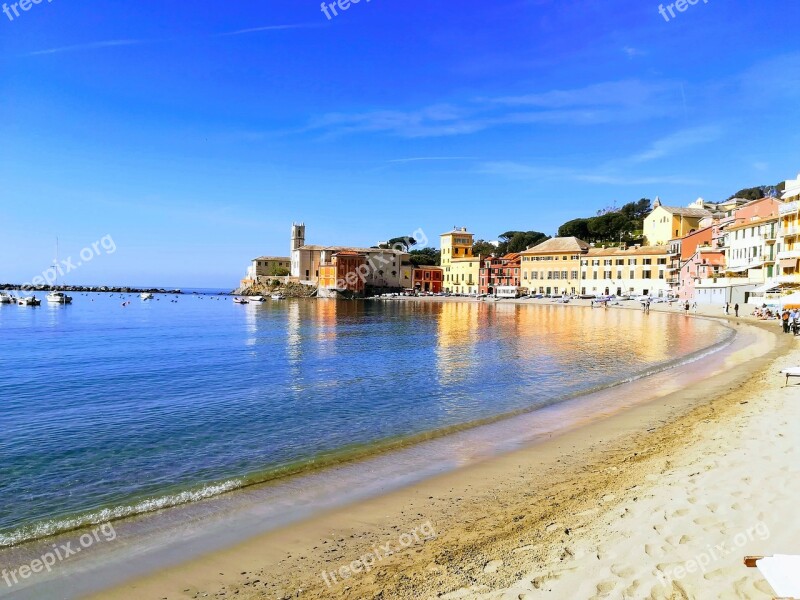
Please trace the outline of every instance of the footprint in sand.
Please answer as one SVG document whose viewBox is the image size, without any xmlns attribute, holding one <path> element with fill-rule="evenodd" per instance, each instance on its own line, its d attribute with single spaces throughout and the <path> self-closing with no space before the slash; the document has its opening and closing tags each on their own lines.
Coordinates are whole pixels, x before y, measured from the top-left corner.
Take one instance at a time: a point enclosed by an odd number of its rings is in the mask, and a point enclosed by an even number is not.
<svg viewBox="0 0 800 600">
<path fill-rule="evenodd" d="M 687 515 L 691 512 L 687 509 L 684 508 L 676 510 L 671 514 L 671 518 L 682 517 Z"/>
<path fill-rule="evenodd" d="M 496 573 L 504 564 L 502 560 L 494 560 L 487 563 L 484 567 L 483 572 L 487 574 Z"/>
<path fill-rule="evenodd" d="M 653 544 L 646 544 L 644 548 L 645 552 L 649 557 L 658 559 L 663 558 L 667 555 L 666 549 L 662 546 Z"/>
<path fill-rule="evenodd" d="M 613 574 L 623 579 L 630 579 L 637 572 L 632 566 L 628 565 L 612 565 L 610 569 Z"/>
</svg>

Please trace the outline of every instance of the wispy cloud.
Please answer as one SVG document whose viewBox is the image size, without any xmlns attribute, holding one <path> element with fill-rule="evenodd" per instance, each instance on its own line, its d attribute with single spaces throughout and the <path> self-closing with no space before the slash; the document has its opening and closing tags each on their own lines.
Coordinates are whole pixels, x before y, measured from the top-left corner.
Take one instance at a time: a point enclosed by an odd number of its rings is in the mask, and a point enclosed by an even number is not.
<svg viewBox="0 0 800 600">
<path fill-rule="evenodd" d="M 322 132 L 326 137 L 360 133 L 380 133 L 409 138 L 450 136 L 471 134 L 500 126 L 541 124 L 550 125 L 588 125 L 620 122 L 629 123 L 656 117 L 669 118 L 674 116 L 673 104 L 680 96 L 680 84 L 669 82 L 643 82 L 636 79 L 601 83 L 574 89 L 558 90 L 525 95 L 478 98 L 460 105 L 444 103 L 411 110 L 376 110 L 357 113 L 328 113 L 312 120 L 303 131 Z"/>
<path fill-rule="evenodd" d="M 323 23 L 303 23 L 299 24 L 270 25 L 243 29 L 215 34 L 211 37 L 220 37 L 233 36 L 252 33 L 271 31 L 276 31 L 296 29 L 317 28 L 327 26 Z"/>
<path fill-rule="evenodd" d="M 35 56 L 111 47 L 151 44 L 177 41 L 187 39 L 195 39 L 191 37 L 181 38 L 147 39 L 130 39 L 100 41 L 46 49 L 28 53 L 24 56 Z M 324 27 L 326 24 L 305 23 L 295 24 L 269 25 L 206 35 L 200 37 L 211 38 L 226 37 L 261 32 Z"/>
<path fill-rule="evenodd" d="M 633 163 L 641 163 L 659 159 L 698 145 L 705 144 L 718 140 L 723 132 L 721 127 L 713 125 L 682 130 L 657 140 L 646 150 L 627 159 Z"/>
<path fill-rule="evenodd" d="M 53 48 L 31 52 L 25 55 L 30 56 L 53 54 L 74 51 L 109 47 L 137 45 L 142 44 L 151 43 L 155 40 L 145 40 L 128 39 L 124 40 L 110 40 Z"/>
<path fill-rule="evenodd" d="M 499 176 L 510 179 L 560 182 L 571 181 L 589 183 L 600 185 L 627 186 L 658 185 L 699 185 L 702 181 L 677 175 L 627 175 L 619 173 L 603 172 L 602 168 L 587 170 L 563 167 L 530 165 L 511 161 L 500 161 L 498 162 L 486 162 L 479 166 L 478 172 L 485 174 Z"/>
<path fill-rule="evenodd" d="M 432 156 L 430 157 L 417 157 L 398 159 L 389 160 L 388 163 L 399 164 L 433 161 L 451 161 L 470 160 L 474 160 L 474 157 L 460 157 L 452 156 L 454 157 L 444 156 Z"/>
</svg>

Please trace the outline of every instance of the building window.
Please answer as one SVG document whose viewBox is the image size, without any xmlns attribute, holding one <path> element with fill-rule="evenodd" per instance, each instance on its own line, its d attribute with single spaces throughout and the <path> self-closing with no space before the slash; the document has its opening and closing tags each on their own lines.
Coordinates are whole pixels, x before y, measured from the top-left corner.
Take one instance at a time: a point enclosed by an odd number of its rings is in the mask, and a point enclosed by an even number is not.
<svg viewBox="0 0 800 600">
<path fill-rule="evenodd" d="M 651 271 L 649 270 L 644 270 L 643 273 L 643 279 L 651 279 Z"/>
</svg>

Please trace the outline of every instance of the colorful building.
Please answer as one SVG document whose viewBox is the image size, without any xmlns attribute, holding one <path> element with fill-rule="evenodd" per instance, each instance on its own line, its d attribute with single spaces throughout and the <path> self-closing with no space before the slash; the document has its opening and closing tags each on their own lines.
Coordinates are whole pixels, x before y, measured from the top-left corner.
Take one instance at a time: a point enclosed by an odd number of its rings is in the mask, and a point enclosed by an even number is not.
<svg viewBox="0 0 800 600">
<path fill-rule="evenodd" d="M 663 206 L 660 199 L 656 199 L 653 211 L 644 219 L 644 231 L 645 243 L 650 246 L 666 246 L 672 240 L 683 237 L 695 230 L 699 229 L 701 220 L 711 216 L 711 211 L 701 207 L 706 204 L 700 199 L 688 208 Z"/>
<path fill-rule="evenodd" d="M 777 266 L 775 283 L 782 289 L 795 289 L 800 287 L 800 239 L 800 199 L 782 204 L 779 210 L 779 225 L 777 245 Z"/>
<path fill-rule="evenodd" d="M 321 272 L 321 266 L 330 262 L 330 256 L 337 252 L 354 252 L 365 256 L 368 268 L 366 276 L 366 286 L 378 290 L 394 290 L 407 289 L 411 287 L 410 253 L 401 250 L 378 248 L 363 248 L 357 247 L 309 245 L 305 244 L 305 224 L 293 224 L 291 238 L 291 274 L 293 279 L 308 285 L 318 285 Z"/>
<path fill-rule="evenodd" d="M 580 293 L 587 295 L 613 295 L 665 297 L 671 292 L 667 277 L 669 265 L 669 249 L 665 246 L 633 246 L 631 247 L 590 248 L 581 260 L 581 280 Z"/>
<path fill-rule="evenodd" d="M 412 287 L 415 291 L 426 292 L 439 293 L 443 291 L 443 268 L 436 266 L 423 266 L 421 265 L 412 267 Z"/>
<path fill-rule="evenodd" d="M 709 246 L 699 246 L 696 251 L 681 267 L 680 280 L 680 285 L 678 289 L 678 297 L 682 300 L 694 301 L 701 303 L 724 304 L 726 294 L 730 292 L 729 288 L 723 285 L 717 285 L 723 275 L 725 264 L 725 256 L 724 251 Z"/>
<path fill-rule="evenodd" d="M 484 258 L 480 270 L 480 293 L 492 295 L 496 293 L 498 287 L 520 287 L 520 275 L 521 257 L 519 253 L 511 253 L 501 257 L 490 257 Z"/>
<path fill-rule="evenodd" d="M 582 256 L 589 251 L 589 244 L 575 237 L 565 237 L 563 238 L 553 238 L 520 253 L 521 269 L 520 286 L 527 289 L 530 293 L 536 293 L 552 295 L 571 294 L 577 294 L 581 285 L 580 273 Z"/>
<path fill-rule="evenodd" d="M 479 277 L 481 258 L 473 256 L 474 234 L 468 232 L 466 228 L 455 228 L 451 231 L 440 235 L 441 263 L 444 276 L 443 286 L 445 291 L 461 294 L 477 294 L 479 287 Z"/>
<path fill-rule="evenodd" d="M 323 254 L 318 285 L 318 297 L 336 297 L 340 295 L 351 297 L 356 296 L 363 296 L 366 287 L 367 257 L 363 254 L 352 251 L 337 251 Z"/>
</svg>

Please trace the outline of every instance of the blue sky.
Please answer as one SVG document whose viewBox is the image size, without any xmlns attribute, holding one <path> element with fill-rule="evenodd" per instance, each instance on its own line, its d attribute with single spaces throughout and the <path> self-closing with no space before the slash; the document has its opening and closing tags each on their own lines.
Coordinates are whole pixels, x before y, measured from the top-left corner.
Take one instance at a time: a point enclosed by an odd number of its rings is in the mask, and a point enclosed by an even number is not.
<svg viewBox="0 0 800 600">
<path fill-rule="evenodd" d="M 422 228 L 432 238 L 458 224 L 488 240 L 509 229 L 534 229 L 553 234 L 560 223 L 610 205 L 659 195 L 666 203 L 684 205 L 699 197 L 719 201 L 742 187 L 780 182 L 800 172 L 800 41 L 784 27 L 800 18 L 797 1 L 709 0 L 690 7 L 667 22 L 653 1 L 507 0 L 454 2 L 363 0 L 328 21 L 316 0 L 84 2 L 45 0 L 12 20 L 0 12 L 0 281 L 27 282 L 51 263 L 57 235 L 62 259 L 111 234 L 118 251 L 98 257 L 68 275 L 71 283 L 234 287 L 252 257 L 262 254 L 287 254 L 290 222 L 306 221 L 308 243 L 365 245 Z"/>
</svg>

